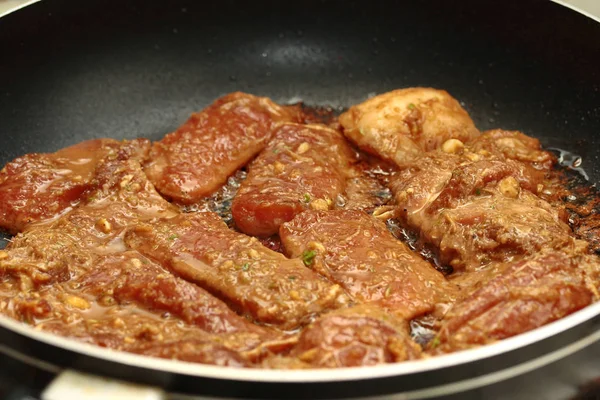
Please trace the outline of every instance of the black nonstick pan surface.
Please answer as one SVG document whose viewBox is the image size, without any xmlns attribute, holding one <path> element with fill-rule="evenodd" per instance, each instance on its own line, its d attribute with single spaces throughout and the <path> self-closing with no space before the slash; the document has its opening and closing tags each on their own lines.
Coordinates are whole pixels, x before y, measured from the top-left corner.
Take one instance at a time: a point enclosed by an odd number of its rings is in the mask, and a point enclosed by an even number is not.
<svg viewBox="0 0 600 400">
<path fill-rule="evenodd" d="M 581 165 L 591 185 L 600 181 L 600 23 L 551 1 L 376 1 L 235 1 L 59 0 L 44 0 L 0 19 L 0 166 L 23 153 L 52 151 L 94 137 L 158 139 L 220 95 L 239 90 L 270 97 L 281 103 L 302 101 L 307 104 L 329 106 L 339 110 L 363 100 L 369 95 L 407 86 L 430 86 L 447 90 L 464 104 L 480 130 L 494 128 L 517 129 L 540 139 L 546 147 L 566 149 L 583 160 Z M 285 375 L 280 371 L 235 371 L 118 354 L 51 337 L 0 319 L 0 343 L 14 355 L 21 354 L 60 369 L 66 367 L 165 387 L 169 391 L 225 396 L 293 398 L 382 396 L 405 392 L 404 398 L 430 397 L 482 386 L 533 370 L 584 348 L 597 355 L 600 323 L 598 303 L 562 321 L 502 343 L 416 367 L 400 365 L 350 371 L 324 371 Z"/>
</svg>

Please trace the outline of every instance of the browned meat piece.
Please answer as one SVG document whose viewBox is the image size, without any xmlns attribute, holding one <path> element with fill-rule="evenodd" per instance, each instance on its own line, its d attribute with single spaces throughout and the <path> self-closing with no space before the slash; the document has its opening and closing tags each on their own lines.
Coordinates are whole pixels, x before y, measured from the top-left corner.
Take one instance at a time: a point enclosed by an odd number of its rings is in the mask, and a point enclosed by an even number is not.
<svg viewBox="0 0 600 400">
<path fill-rule="evenodd" d="M 555 162 L 555 157 L 550 153 L 541 149 L 539 140 L 528 136 L 518 131 L 509 131 L 497 129 L 489 131 L 469 142 L 468 146 L 472 152 L 485 155 L 491 154 L 501 159 L 510 159 L 519 161 L 523 163 L 530 164 L 535 168 L 541 170 L 549 170 Z"/>
<path fill-rule="evenodd" d="M 456 271 L 465 270 L 473 271 L 493 261 L 507 262 L 516 257 L 533 254 L 546 247 L 557 249 L 582 245 L 572 239 L 569 227 L 563 222 L 564 214 L 536 196 L 536 191 L 543 178 L 543 173 L 520 162 L 511 160 L 500 160 L 493 156 L 482 156 L 467 150 L 458 154 L 448 154 L 441 152 L 433 152 L 418 160 L 414 165 L 398 174 L 390 185 L 397 204 L 397 215 L 406 226 L 420 233 L 422 240 L 437 247 L 441 262 L 454 267 Z"/>
<path fill-rule="evenodd" d="M 88 141 L 48 154 L 33 153 L 22 156 L 7 164 L 0 172 L 0 227 L 14 234 L 24 230 L 29 224 L 57 216 L 64 212 L 69 210 L 79 202 L 83 192 L 89 189 L 97 164 L 109 154 L 114 154 L 123 143 L 110 139 L 98 139 Z"/>
<path fill-rule="evenodd" d="M 518 198 L 512 199 L 490 189 L 490 194 L 477 199 L 472 198 L 462 206 L 436 213 L 422 227 L 422 231 L 430 242 L 436 243 L 439 247 L 442 261 L 457 269 L 475 270 L 493 261 L 508 261 L 523 256 L 532 255 L 545 248 L 561 249 L 581 246 L 582 242 L 573 240 L 569 227 L 559 219 L 558 213 L 542 200 L 523 190 Z"/>
<path fill-rule="evenodd" d="M 219 344 L 214 341 L 206 340 L 191 339 L 187 340 L 177 340 L 166 343 L 161 343 L 157 344 L 152 342 L 135 348 L 129 351 L 145 355 L 169 359 L 176 359 L 182 361 L 230 367 L 249 367 L 250 363 L 246 360 L 237 352 Z"/>
<path fill-rule="evenodd" d="M 282 255 L 263 246 L 258 240 L 230 230 L 215 213 L 182 214 L 178 217 L 140 225 L 126 234 L 125 241 L 131 247 L 160 262 L 182 277 L 196 283 L 225 300 L 241 312 L 262 323 L 276 325 L 283 329 L 293 329 L 307 322 L 315 315 L 330 309 L 334 309 L 347 302 L 346 296 L 340 286 L 330 283 L 302 265 L 301 260 L 289 260 Z"/>
<path fill-rule="evenodd" d="M 332 281 L 341 285 L 357 302 L 376 303 L 391 310 L 402 318 L 409 319 L 432 310 L 436 304 L 450 302 L 456 294 L 453 286 L 446 281 L 443 275 L 393 237 L 382 222 L 359 211 L 336 210 L 327 212 L 317 211 L 307 211 L 282 226 L 280 234 L 286 253 L 293 257 L 301 257 L 304 263 Z"/>
<path fill-rule="evenodd" d="M 148 152 L 149 144 L 148 140 L 135 140 L 123 145 L 116 155 L 102 162 L 99 166 L 90 191 L 84 195 L 88 198 L 75 209 L 54 221 L 33 226 L 24 233 L 15 236 L 0 257 L 0 276 L 10 274 L 19 278 L 24 287 L 31 287 L 75 278 L 79 274 L 92 268 L 98 255 L 123 251 L 122 230 L 130 224 L 159 217 L 169 217 L 178 214 L 177 209 L 162 198 L 148 181 L 139 163 Z"/>
<path fill-rule="evenodd" d="M 271 352 L 278 347 L 270 346 L 272 336 L 257 332 L 245 331 L 230 333 L 211 334 L 193 325 L 188 325 L 174 315 L 164 314 L 160 316 L 141 310 L 133 305 L 117 304 L 108 306 L 98 303 L 84 294 L 75 292 L 66 285 L 57 285 L 45 288 L 36 296 L 23 292 L 9 298 L 0 297 L 0 305 L 3 313 L 34 325 L 36 329 L 104 347 L 153 356 L 219 365 L 240 366 L 247 366 L 256 359 L 256 352 L 262 354 L 262 348 Z M 287 348 L 294 344 L 289 342 Z"/>
<path fill-rule="evenodd" d="M 243 318 L 231 313 L 242 322 L 238 324 L 238 331 L 231 327 L 226 331 L 217 330 L 209 332 L 194 324 L 187 324 L 173 313 L 153 314 L 139 307 L 139 302 L 132 304 L 127 302 L 108 304 L 102 298 L 97 301 L 89 289 L 84 294 L 74 289 L 78 281 L 72 282 L 48 286 L 36 293 L 18 292 L 9 296 L 0 295 L 0 306 L 2 313 L 33 325 L 38 329 L 105 347 L 137 352 L 143 348 L 150 347 L 156 349 L 173 341 L 195 339 L 221 345 L 244 354 L 262 346 L 262 342 L 276 339 L 275 335 L 258 327 L 242 330 Z M 250 322 L 244 322 L 250 327 Z M 199 296 L 198 301 L 204 300 Z M 2 288 L 6 289 L 5 282 Z"/>
<path fill-rule="evenodd" d="M 127 252 L 122 257 L 129 260 L 118 265 L 119 255 L 112 255 L 98 258 L 97 268 L 75 279 L 41 287 L 36 291 L 22 290 L 17 279 L 0 279 L 0 311 L 4 314 L 33 325 L 38 329 L 105 347 L 142 353 L 157 351 L 164 345 L 168 353 L 171 342 L 193 340 L 211 343 L 218 347 L 223 346 L 240 353 L 246 359 L 256 359 L 254 353 L 264 348 L 272 351 L 289 347 L 293 342 L 287 344 L 274 333 L 254 325 L 232 312 L 222 303 L 191 284 L 163 273 L 156 274 L 161 268 L 133 252 Z M 148 283 L 153 277 L 160 282 L 156 284 Z M 134 257 L 143 262 L 140 267 L 134 261 Z"/>
<path fill-rule="evenodd" d="M 160 193 L 178 202 L 191 204 L 214 192 L 238 169 L 248 162 L 265 147 L 278 123 L 283 122 L 297 121 L 299 117 L 290 109 L 283 108 L 268 99 L 238 92 L 224 96 L 202 111 L 192 115 L 188 121 L 174 132 L 167 135 L 159 142 L 154 143 L 145 171 Z"/>
<path fill-rule="evenodd" d="M 421 347 L 409 339 L 406 322 L 396 318 L 374 307 L 359 306 L 352 308 L 344 309 L 327 314 L 318 319 L 302 331 L 297 345 L 292 349 L 290 356 L 295 358 L 314 367 L 324 368 L 366 366 L 415 359 L 419 358 L 421 353 Z M 292 367 L 298 367 L 292 363 Z"/>
<path fill-rule="evenodd" d="M 431 342 L 430 346 L 436 352 L 453 351 L 487 343 L 520 334 L 561 318 L 578 310 L 598 299 L 598 290 L 587 283 L 586 270 L 598 269 L 598 261 L 595 257 L 586 255 L 575 255 L 563 252 L 545 251 L 527 259 L 512 263 L 499 275 L 464 300 L 455 304 L 446 315 L 438 337 Z"/>
<path fill-rule="evenodd" d="M 96 261 L 93 269 L 76 279 L 42 288 L 37 293 L 19 292 L 19 288 L 6 281 L 0 283 L 0 311 L 17 319 L 33 324 L 36 328 L 96 345 L 148 355 L 180 360 L 232 366 L 249 366 L 251 362 L 259 361 L 266 354 L 274 354 L 287 351 L 296 341 L 295 337 L 283 336 L 273 331 L 255 325 L 234 313 L 223 303 L 193 284 L 175 277 L 137 252 L 128 252 L 103 256 Z"/>
<path fill-rule="evenodd" d="M 332 208 L 336 197 L 343 192 L 345 179 L 349 172 L 352 153 L 342 135 L 337 131 L 318 125 L 285 124 L 279 128 L 269 145 L 250 166 L 248 177 L 241 185 L 232 205 L 232 214 L 237 227 L 244 233 L 264 237 L 277 233 L 281 224 L 290 220 L 299 213 L 307 209 L 326 210 Z"/>
<path fill-rule="evenodd" d="M 116 302 L 123 303 L 133 302 L 150 311 L 161 313 L 165 312 L 211 333 L 222 333 L 243 331 L 266 334 L 264 329 L 250 323 L 247 319 L 240 317 L 228 308 L 227 305 L 196 285 L 174 276 L 163 268 L 134 251 L 130 251 L 102 257 L 96 261 L 93 269 L 74 282 L 80 292 L 93 295 L 101 305 L 110 306 Z"/>
<path fill-rule="evenodd" d="M 239 363 L 240 356 L 247 360 L 247 352 L 259 352 L 277 337 L 271 330 L 259 327 L 234 312 L 224 303 L 197 286 L 173 275 L 135 251 L 127 251 L 122 238 L 124 229 L 130 225 L 160 217 L 172 217 L 178 214 L 177 210 L 158 195 L 146 178 L 139 163 L 148 151 L 149 141 L 135 141 L 124 145 L 115 155 L 101 164 L 85 203 L 53 222 L 34 226 L 18 236 L 0 255 L 0 310 L 14 318 L 28 322 L 41 329 L 98 345 L 135 352 L 218 364 Z M 201 349 L 215 349 L 214 354 L 201 354 Z M 181 340 L 181 351 L 176 351 L 172 344 Z M 285 348 L 284 344 L 276 342 L 274 348 Z"/>
<path fill-rule="evenodd" d="M 69 297 L 56 298 L 57 291 L 49 288 L 50 293 L 45 291 L 40 293 L 51 302 L 53 312 L 48 319 L 28 322 L 35 323 L 36 329 L 75 339 L 82 342 L 119 350 L 130 351 L 138 353 L 153 352 L 158 352 L 161 346 L 169 347 L 169 343 L 177 341 L 200 340 L 219 345 L 223 342 L 223 338 L 232 334 L 212 335 L 196 327 L 188 325 L 174 317 L 161 317 L 139 309 L 130 305 L 117 305 L 109 307 L 103 307 L 93 302 L 89 302 L 91 308 L 81 309 L 67 303 L 61 299 Z M 260 345 L 261 337 L 255 334 L 235 334 L 238 340 L 238 347 L 230 348 L 234 351 L 244 351 Z"/>
<path fill-rule="evenodd" d="M 425 152 L 444 147 L 451 147 L 477 137 L 479 133 L 469 116 L 459 103 L 446 92 L 429 88 L 407 88 L 382 94 L 352 107 L 345 113 L 341 115 L 339 120 L 344 130 L 344 134 L 362 149 L 377 155 L 402 167 L 410 164 Z"/>
</svg>

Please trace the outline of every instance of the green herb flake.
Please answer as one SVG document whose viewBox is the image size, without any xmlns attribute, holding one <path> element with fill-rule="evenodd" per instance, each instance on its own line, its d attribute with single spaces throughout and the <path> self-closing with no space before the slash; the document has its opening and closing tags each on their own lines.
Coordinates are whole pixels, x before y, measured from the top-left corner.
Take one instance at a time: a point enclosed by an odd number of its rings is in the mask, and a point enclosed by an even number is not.
<svg viewBox="0 0 600 400">
<path fill-rule="evenodd" d="M 241 266 L 241 270 L 246 271 L 248 271 L 250 267 L 250 264 L 248 263 L 246 263 Z"/>
<path fill-rule="evenodd" d="M 277 288 L 277 284 L 275 282 L 271 282 L 268 284 L 268 288 L 272 290 L 276 289 Z"/>
<path fill-rule="evenodd" d="M 276 149 L 273 149 L 272 153 L 274 154 L 278 154 L 280 151 L 280 149 L 278 148 L 274 148 Z"/>
<path fill-rule="evenodd" d="M 441 341 L 439 337 L 437 336 L 433 339 L 432 340 L 430 346 L 433 350 L 441 344 Z"/>
<path fill-rule="evenodd" d="M 292 275 L 293 276 L 289 276 L 288 278 L 290 281 L 294 281 L 297 277 Z"/>
<path fill-rule="evenodd" d="M 317 254 L 314 250 L 305 250 L 302 254 L 302 260 L 305 265 L 305 266 L 309 267 L 312 265 Z"/>
<path fill-rule="evenodd" d="M 178 238 L 179 236 L 177 234 L 173 234 L 169 236 L 168 239 L 168 240 L 172 241 Z"/>
<path fill-rule="evenodd" d="M 309 203 L 311 201 L 311 197 L 310 194 L 306 193 L 303 196 L 302 202 L 303 201 L 305 203 Z"/>
<path fill-rule="evenodd" d="M 477 188 L 475 189 L 475 193 L 477 196 L 481 195 L 482 191 L 481 192 L 481 188 Z"/>
<path fill-rule="evenodd" d="M 415 104 L 411 103 L 408 105 L 408 108 L 412 110 L 416 108 Z"/>
</svg>

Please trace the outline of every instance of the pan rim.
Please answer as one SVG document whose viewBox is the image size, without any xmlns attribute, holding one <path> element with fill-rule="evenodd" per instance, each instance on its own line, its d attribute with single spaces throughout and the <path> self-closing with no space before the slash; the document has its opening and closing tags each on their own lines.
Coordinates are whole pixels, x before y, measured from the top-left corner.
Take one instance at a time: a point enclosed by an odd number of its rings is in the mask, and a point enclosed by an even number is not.
<svg viewBox="0 0 600 400">
<path fill-rule="evenodd" d="M 236 381 L 272 383 L 318 383 L 363 380 L 394 377 L 432 371 L 444 368 L 454 367 L 490 358 L 522 348 L 564 332 L 596 317 L 600 316 L 600 302 L 596 302 L 568 316 L 528 332 L 490 344 L 479 347 L 424 359 L 372 366 L 328 369 L 280 370 L 223 367 L 175 360 L 170 360 L 135 354 L 109 349 L 68 338 L 37 330 L 28 325 L 5 316 L 0 316 L 0 327 L 4 328 L 39 342 L 90 357 L 134 367 L 189 376 Z"/>
<path fill-rule="evenodd" d="M 36 330 L 30 326 L 7 317 L 0 315 L 0 327 L 7 329 L 29 338 L 53 346 L 91 357 L 119 363 L 130 366 L 190 376 L 239 381 L 271 383 L 309 383 L 362 380 L 400 376 L 457 366 L 489 358 L 524 347 L 568 330 L 600 315 L 600 301 L 586 307 L 566 317 L 536 329 L 501 341 L 476 348 L 422 360 L 408 361 L 398 363 L 364 367 L 329 369 L 283 370 L 250 369 L 223 367 L 144 356 L 104 348 L 75 340 Z M 551 0 L 555 3 L 572 10 L 600 23 L 600 16 L 596 16 L 563 0 Z M 30 0 L 0 14 L 0 18 L 36 3 L 41 0 Z M 595 335 L 591 334 L 581 340 Z"/>
<path fill-rule="evenodd" d="M 595 15 L 588 11 L 576 5 L 570 3 L 566 0 L 550 0 L 553 2 L 562 6 L 566 8 L 568 8 L 585 16 L 599 23 L 600 23 L 600 15 Z"/>
<path fill-rule="evenodd" d="M 579 6 L 572 4 L 566 0 L 549 0 L 566 8 L 568 8 L 585 16 L 600 23 L 600 15 L 595 15 Z M 36 3 L 42 0 L 28 0 L 24 2 L 4 11 L 5 12 L 0 13 L 0 18 Z"/>
<path fill-rule="evenodd" d="M 42 0 L 29 0 L 21 4 L 19 4 L 0 13 L 0 18 L 17 11 L 40 1 Z"/>
</svg>

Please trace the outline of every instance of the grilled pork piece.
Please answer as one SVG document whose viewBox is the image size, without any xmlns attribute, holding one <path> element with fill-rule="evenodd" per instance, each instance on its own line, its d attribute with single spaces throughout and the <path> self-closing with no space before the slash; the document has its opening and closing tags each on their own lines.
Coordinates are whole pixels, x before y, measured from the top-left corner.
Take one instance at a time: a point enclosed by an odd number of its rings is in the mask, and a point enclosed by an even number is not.
<svg viewBox="0 0 600 400">
<path fill-rule="evenodd" d="M 126 143 L 113 157 L 101 162 L 92 185 L 95 189 L 86 194 L 86 200 L 75 209 L 54 221 L 36 225 L 14 238 L 7 248 L 0 253 L 0 308 L 13 318 L 35 324 L 38 328 L 103 346 L 137 352 L 189 359 L 204 357 L 187 346 L 177 353 L 169 343 L 194 339 L 219 349 L 226 340 L 232 341 L 226 348 L 242 351 L 255 351 L 262 342 L 275 338 L 273 332 L 257 326 L 234 312 L 224 303 L 194 284 L 172 275 L 168 271 L 134 251 L 128 251 L 121 237 L 128 226 L 160 217 L 173 217 L 179 214 L 177 209 L 162 198 L 147 180 L 140 163 L 148 152 L 149 141 L 139 140 Z M 223 356 L 212 358 L 215 363 L 223 364 Z M 163 318 L 147 312 L 163 314 Z"/>
<path fill-rule="evenodd" d="M 513 160 L 530 165 L 538 170 L 549 170 L 553 165 L 555 161 L 555 157 L 550 153 L 541 149 L 539 140 L 528 136 L 518 131 L 510 131 L 498 129 L 488 131 L 467 143 L 469 148 L 474 153 L 485 155 L 493 155 L 500 159 Z"/>
<path fill-rule="evenodd" d="M 433 352 L 448 352 L 484 344 L 516 335 L 536 328 L 561 318 L 582 308 L 599 299 L 598 289 L 600 265 L 595 256 L 574 254 L 550 250 L 545 250 L 526 259 L 505 265 L 502 271 L 479 289 L 452 307 L 445 317 L 438 335 L 429 345 Z"/>
<path fill-rule="evenodd" d="M 452 139 L 465 142 L 478 136 L 479 132 L 475 127 L 470 117 L 460 104 L 445 91 L 428 88 L 408 88 L 388 92 L 370 99 L 358 105 L 353 106 L 339 118 L 344 134 L 362 149 L 377 155 L 402 167 L 409 165 L 425 152 L 440 148 L 446 142 Z"/>
<path fill-rule="evenodd" d="M 144 168 L 148 177 L 160 193 L 167 197 L 184 204 L 194 203 L 217 190 L 234 172 L 247 163 L 265 147 L 278 123 L 298 121 L 299 117 L 293 109 L 280 107 L 269 99 L 236 92 L 219 99 L 202 111 L 192 115 L 188 121 L 174 132 L 167 135 L 160 141 L 153 144 L 149 161 Z"/>
<path fill-rule="evenodd" d="M 164 343 L 159 343 L 151 342 L 131 348 L 129 351 L 140 354 L 168 359 L 176 359 L 182 361 L 238 368 L 243 367 L 250 367 L 251 363 L 238 352 L 220 344 L 216 340 L 191 338 L 186 340 L 174 340 Z"/>
<path fill-rule="evenodd" d="M 336 311 L 327 314 L 318 319 L 302 331 L 297 344 L 291 351 L 290 356 L 313 367 L 322 368 L 349 367 L 364 366 L 403 361 L 419 358 L 421 353 L 421 347 L 410 340 L 406 322 L 382 311 L 378 307 L 364 306 L 357 306 Z"/>
<path fill-rule="evenodd" d="M 96 297 L 101 305 L 109 306 L 116 302 L 121 303 L 134 303 L 145 309 L 160 313 L 167 313 L 180 319 L 190 325 L 194 325 L 210 333 L 246 332 L 265 333 L 263 329 L 236 315 L 227 305 L 196 285 L 175 276 L 162 267 L 134 250 L 100 257 L 96 262 L 93 269 L 83 275 L 76 281 L 80 292 Z"/>
<path fill-rule="evenodd" d="M 356 302 L 377 304 L 406 319 L 410 319 L 433 310 L 436 304 L 451 302 L 456 295 L 454 286 L 446 281 L 442 274 L 396 239 L 390 233 L 382 222 L 360 211 L 334 210 L 336 211 L 306 211 L 281 227 L 280 234 L 286 253 L 292 257 L 301 258 L 305 264 L 330 280 L 339 284 L 351 295 Z"/>
<path fill-rule="evenodd" d="M 316 315 L 347 303 L 347 297 L 340 287 L 327 281 L 303 265 L 300 260 L 289 260 L 282 255 L 265 247 L 256 239 L 230 230 L 215 213 L 183 214 L 177 217 L 140 225 L 125 234 L 127 245 L 158 261 L 180 276 L 201 286 L 225 300 L 241 312 L 262 323 L 275 325 L 282 329 L 294 329 L 306 323 Z"/>
<path fill-rule="evenodd" d="M 307 209 L 327 210 L 333 207 L 335 198 L 343 192 L 346 177 L 350 172 L 351 151 L 343 136 L 335 130 L 316 125 L 285 124 L 280 127 L 267 147 L 250 166 L 247 179 L 243 181 L 232 204 L 232 214 L 237 227 L 244 233 L 264 237 L 277 233 L 281 224 L 290 220 L 299 213 Z"/>
<path fill-rule="evenodd" d="M 110 139 L 97 139 L 83 142 L 50 154 L 42 153 L 27 154 L 14 160 L 6 165 L 0 172 L 0 227 L 13 234 L 23 231 L 29 224 L 56 217 L 61 214 L 71 209 L 80 202 L 82 194 L 89 189 L 98 163 L 107 157 L 114 155 L 123 144 L 118 141 Z"/>
<path fill-rule="evenodd" d="M 77 208 L 55 220 L 30 227 L 25 233 L 15 236 L 7 247 L 0 261 L 0 275 L 12 275 L 21 280 L 23 285 L 33 287 L 71 279 L 94 266 L 95 257 L 99 254 L 124 251 L 120 236 L 124 228 L 133 221 L 155 218 L 161 216 L 173 216 L 178 213 L 174 206 L 165 201 L 154 189 L 147 179 L 141 168 L 140 163 L 146 156 L 150 145 L 148 140 L 134 140 L 123 145 L 114 156 L 101 162 L 98 168 L 90 190 L 84 194 L 85 199 Z"/>
<path fill-rule="evenodd" d="M 534 254 L 544 248 L 565 249 L 580 247 L 584 244 L 572 238 L 570 229 L 564 221 L 565 214 L 535 195 L 543 181 L 544 173 L 529 163 L 499 158 L 492 153 L 493 146 L 488 146 L 492 151 L 484 151 L 484 144 L 497 143 L 493 140 L 496 132 L 485 134 L 476 140 L 477 154 L 470 150 L 470 144 L 451 154 L 442 151 L 432 152 L 415 161 L 413 165 L 399 173 L 390 183 L 397 205 L 397 215 L 406 226 L 420 233 L 421 239 L 437 247 L 441 261 L 459 271 L 465 270 L 473 271 L 492 262 L 507 262 L 520 257 Z M 530 154 L 537 154 L 535 160 L 544 160 L 538 145 L 530 148 Z M 519 158 L 527 157 L 523 150 Z"/>
</svg>

